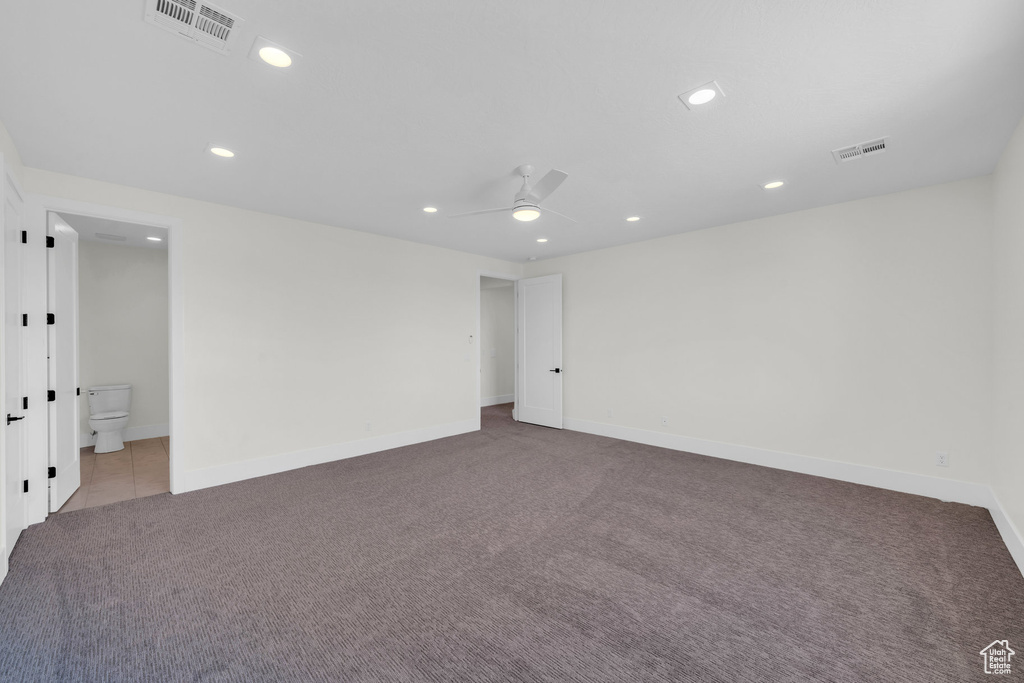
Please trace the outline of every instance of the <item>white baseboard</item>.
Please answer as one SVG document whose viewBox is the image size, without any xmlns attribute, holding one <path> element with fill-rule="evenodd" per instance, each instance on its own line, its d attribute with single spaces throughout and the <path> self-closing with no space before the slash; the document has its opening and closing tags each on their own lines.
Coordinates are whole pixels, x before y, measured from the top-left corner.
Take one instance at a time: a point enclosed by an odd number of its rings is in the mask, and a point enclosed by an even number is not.
<svg viewBox="0 0 1024 683">
<path fill-rule="evenodd" d="M 510 403 L 514 401 L 514 394 L 509 394 L 507 395 L 501 395 L 488 398 L 482 398 L 480 404 L 481 407 Z"/>
<path fill-rule="evenodd" d="M 155 425 L 147 425 L 125 428 L 123 436 L 123 441 L 131 441 L 161 437 L 170 436 L 169 424 L 157 424 Z M 85 447 L 95 445 L 95 435 L 83 432 L 80 436 L 80 447 Z"/>
<path fill-rule="evenodd" d="M 988 506 L 994 522 L 1002 537 L 1007 548 L 1022 574 L 1024 574 L 1024 536 L 1005 512 L 998 495 L 992 490 L 992 504 Z"/>
<path fill-rule="evenodd" d="M 986 485 L 904 472 L 758 448 L 570 418 L 565 418 L 563 422 L 566 429 L 709 456 L 845 481 L 988 508 L 991 501 L 991 489 Z"/>
<path fill-rule="evenodd" d="M 1 585 L 8 572 L 8 558 L 7 551 L 5 546 L 0 546 L 0 583 Z"/>
<path fill-rule="evenodd" d="M 563 418 L 563 425 L 565 429 L 655 446 L 833 479 L 987 508 L 991 515 L 1010 553 L 1020 570 L 1024 575 L 1024 538 L 1005 513 L 995 493 L 989 485 L 917 474 L 764 449 L 571 418 Z"/>
<path fill-rule="evenodd" d="M 462 421 L 315 448 L 185 472 L 180 476 L 181 488 L 174 493 L 181 493 L 226 484 L 300 468 L 420 443 L 479 430 L 478 419 Z"/>
</svg>

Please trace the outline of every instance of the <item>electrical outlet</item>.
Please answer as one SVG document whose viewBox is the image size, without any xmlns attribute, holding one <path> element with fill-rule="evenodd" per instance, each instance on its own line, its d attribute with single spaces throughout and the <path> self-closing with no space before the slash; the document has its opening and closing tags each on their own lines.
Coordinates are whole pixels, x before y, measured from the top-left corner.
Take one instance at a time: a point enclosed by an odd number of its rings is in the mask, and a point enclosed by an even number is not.
<svg viewBox="0 0 1024 683">
<path fill-rule="evenodd" d="M 949 453 L 945 452 L 936 452 L 936 466 L 943 467 L 949 467 Z"/>
<path fill-rule="evenodd" d="M 368 421 L 365 424 L 365 430 L 369 432 L 370 431 L 372 431 L 372 422 Z"/>
<path fill-rule="evenodd" d="M 613 417 L 613 411 L 610 407 L 608 410 L 607 408 L 607 417 L 608 419 L 612 419 Z"/>
<path fill-rule="evenodd" d="M 668 424 L 668 417 L 666 416 L 662 416 L 661 419 L 661 425 L 663 426 L 667 426 Z"/>
</svg>

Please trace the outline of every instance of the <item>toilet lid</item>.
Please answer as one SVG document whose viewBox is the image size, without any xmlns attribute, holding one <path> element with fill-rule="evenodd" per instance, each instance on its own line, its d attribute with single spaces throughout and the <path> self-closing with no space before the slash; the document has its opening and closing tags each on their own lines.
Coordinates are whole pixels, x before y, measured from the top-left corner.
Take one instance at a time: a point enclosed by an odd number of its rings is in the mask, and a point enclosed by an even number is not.
<svg viewBox="0 0 1024 683">
<path fill-rule="evenodd" d="M 113 419 L 125 417 L 130 414 L 126 411 L 115 411 L 111 412 L 100 413 L 90 416 L 91 419 L 102 420 L 109 419 Z"/>
</svg>

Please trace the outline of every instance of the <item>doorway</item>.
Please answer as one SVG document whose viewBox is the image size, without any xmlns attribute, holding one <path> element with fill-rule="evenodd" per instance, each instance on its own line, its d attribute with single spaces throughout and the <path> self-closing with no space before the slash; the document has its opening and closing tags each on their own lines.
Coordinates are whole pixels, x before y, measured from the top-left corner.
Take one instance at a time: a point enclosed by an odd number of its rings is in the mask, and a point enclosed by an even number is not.
<svg viewBox="0 0 1024 683">
<path fill-rule="evenodd" d="M 479 339 L 480 369 L 479 393 L 480 407 L 513 403 L 515 394 L 515 310 L 514 281 L 509 279 L 480 276 L 480 305 L 479 309 L 480 325 Z"/>
<path fill-rule="evenodd" d="M 182 236 L 182 221 L 172 217 L 70 199 L 38 195 L 27 195 L 24 223 L 30 241 L 46 241 L 49 218 L 54 214 L 125 224 L 132 224 L 141 229 L 157 230 L 154 236 L 165 234 L 167 294 L 166 299 L 169 334 L 169 409 L 164 429 L 170 433 L 170 438 L 142 434 L 143 438 L 159 438 L 166 455 L 167 478 L 171 493 L 183 490 L 180 468 L 176 467 L 181 441 L 179 437 L 183 429 L 183 357 L 184 341 L 183 278 L 181 270 Z M 48 448 L 47 418 L 43 417 L 41 435 L 30 447 L 27 456 L 27 475 L 31 483 L 31 492 L 27 495 L 28 525 L 44 521 L 50 510 L 48 484 L 53 484 L 51 458 Z M 43 395 L 45 404 L 50 382 L 47 354 L 47 337 L 44 329 L 39 345 L 32 345 L 33 356 L 29 363 L 29 390 Z M 28 292 L 40 291 L 40 310 L 45 320 L 47 313 L 47 249 L 39 249 L 39 263 L 30 268 L 20 286 Z M 89 379 L 79 377 L 75 385 L 76 395 L 75 407 L 83 406 L 73 433 L 78 442 L 72 452 L 79 463 L 76 474 L 81 472 L 78 446 L 89 441 L 83 435 L 82 424 L 88 425 L 87 393 Z M 137 440 L 139 435 L 129 432 L 128 436 Z M 92 437 L 91 428 L 85 436 Z"/>
<path fill-rule="evenodd" d="M 562 365 L 562 275 L 558 274 L 523 279 L 501 274 L 479 273 L 477 338 L 478 356 L 477 395 L 481 408 L 510 403 L 513 420 L 562 429 L 563 370 Z M 512 373 L 511 381 L 499 379 L 509 368 Z M 502 353 L 503 347 L 511 350 L 511 364 Z"/>
<path fill-rule="evenodd" d="M 170 491 L 169 460 L 170 439 L 168 229 L 66 212 L 50 212 L 49 221 L 55 232 L 70 231 L 78 236 L 75 291 L 78 311 L 77 378 L 80 393 L 70 427 L 75 451 L 57 450 L 51 438 L 51 465 L 57 465 L 59 483 L 61 465 L 68 466 L 76 452 L 73 465 L 79 469 L 80 485 L 69 491 L 69 485 L 51 486 L 51 511 L 66 512 Z M 70 268 L 57 268 L 58 275 Z M 51 372 L 51 385 L 57 374 Z"/>
</svg>

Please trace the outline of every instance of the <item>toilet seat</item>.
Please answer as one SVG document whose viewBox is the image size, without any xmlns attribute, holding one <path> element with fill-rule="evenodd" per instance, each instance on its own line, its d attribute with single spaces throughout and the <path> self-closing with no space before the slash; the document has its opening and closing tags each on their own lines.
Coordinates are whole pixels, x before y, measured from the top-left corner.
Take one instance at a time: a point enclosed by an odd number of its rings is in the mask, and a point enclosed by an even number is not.
<svg viewBox="0 0 1024 683">
<path fill-rule="evenodd" d="M 129 412 L 125 411 L 114 411 L 113 412 L 97 413 L 99 414 L 89 416 L 91 420 L 105 420 L 121 418 L 129 416 Z"/>
</svg>

